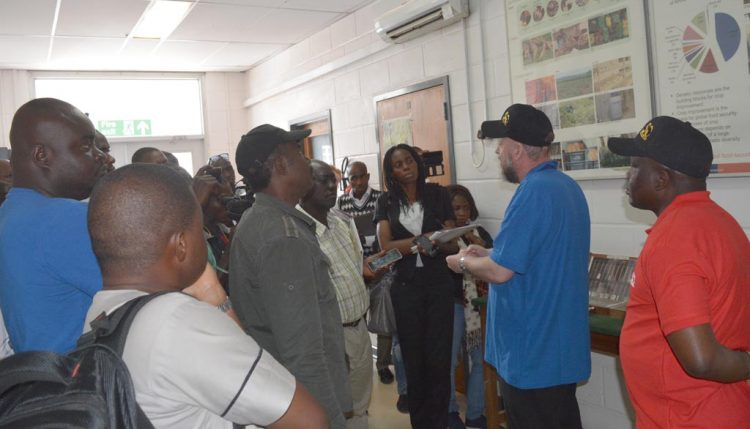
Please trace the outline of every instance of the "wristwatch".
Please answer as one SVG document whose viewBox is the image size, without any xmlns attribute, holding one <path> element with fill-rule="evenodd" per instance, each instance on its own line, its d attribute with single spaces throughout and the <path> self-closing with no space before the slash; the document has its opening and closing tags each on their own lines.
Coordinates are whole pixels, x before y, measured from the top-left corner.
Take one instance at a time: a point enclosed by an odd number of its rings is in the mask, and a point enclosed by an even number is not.
<svg viewBox="0 0 750 429">
<path fill-rule="evenodd" d="M 217 307 L 218 309 L 224 313 L 225 313 L 232 309 L 232 305 L 229 296 L 227 296 L 225 300 L 219 305 Z"/>
<path fill-rule="evenodd" d="M 461 271 L 465 273 L 467 270 L 465 264 L 465 256 L 461 256 L 458 262 L 459 267 L 461 270 Z"/>
</svg>

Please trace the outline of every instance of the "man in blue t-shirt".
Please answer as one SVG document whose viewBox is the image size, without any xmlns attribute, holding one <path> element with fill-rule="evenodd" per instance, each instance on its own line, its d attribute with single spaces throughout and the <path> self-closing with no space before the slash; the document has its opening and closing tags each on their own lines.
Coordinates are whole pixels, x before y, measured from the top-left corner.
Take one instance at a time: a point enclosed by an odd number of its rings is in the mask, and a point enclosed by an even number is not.
<svg viewBox="0 0 750 429">
<path fill-rule="evenodd" d="M 590 241 L 590 219 L 585 197 L 575 181 L 557 170 L 555 162 L 550 160 L 549 147 L 554 138 L 551 123 L 544 113 L 529 105 L 515 104 L 507 108 L 500 121 L 484 121 L 479 138 L 501 138 L 496 151 L 505 180 L 519 185 L 505 213 L 501 228 L 491 250 L 474 245 L 448 258 L 449 265 L 455 272 L 469 272 L 475 277 L 491 283 L 488 301 L 487 328 L 485 359 L 496 368 L 501 380 L 501 390 L 510 427 L 529 429 L 581 428 L 580 414 L 575 394 L 577 382 L 587 380 L 591 371 L 588 320 L 588 265 Z"/>
<path fill-rule="evenodd" d="M 95 145 L 96 132 L 89 118 L 75 107 L 63 101 L 49 98 L 31 100 L 19 108 L 13 118 L 10 132 L 14 185 L 0 209 L 0 305 L 13 349 L 17 352 L 33 350 L 47 350 L 61 353 L 71 350 L 82 332 L 84 319 L 94 294 L 101 289 L 102 281 L 100 270 L 92 250 L 87 225 L 87 204 L 81 201 L 88 197 L 97 179 L 106 172 L 105 155 Z"/>
</svg>

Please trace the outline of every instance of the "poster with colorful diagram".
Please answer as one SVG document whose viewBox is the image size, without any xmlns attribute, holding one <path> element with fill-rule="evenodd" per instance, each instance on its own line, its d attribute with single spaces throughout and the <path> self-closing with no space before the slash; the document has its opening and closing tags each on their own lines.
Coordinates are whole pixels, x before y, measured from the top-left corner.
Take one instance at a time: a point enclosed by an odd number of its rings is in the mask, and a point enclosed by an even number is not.
<svg viewBox="0 0 750 429">
<path fill-rule="evenodd" d="M 622 177 L 629 164 L 629 159 L 611 154 L 606 147 L 607 137 L 628 135 L 637 131 L 651 116 L 649 66 L 643 0 L 506 0 L 506 12 L 513 102 L 532 104 L 547 114 L 555 128 L 556 141 L 552 149 L 554 158 L 559 160 L 559 168 L 578 179 Z"/>
<path fill-rule="evenodd" d="M 707 135 L 713 144 L 714 158 L 712 173 L 750 174 L 750 132 L 747 126 L 750 91 L 750 0 L 720 1 L 714 0 L 653 1 L 654 41 L 654 62 L 656 69 L 657 110 L 662 114 L 674 116 L 690 122 Z"/>
</svg>

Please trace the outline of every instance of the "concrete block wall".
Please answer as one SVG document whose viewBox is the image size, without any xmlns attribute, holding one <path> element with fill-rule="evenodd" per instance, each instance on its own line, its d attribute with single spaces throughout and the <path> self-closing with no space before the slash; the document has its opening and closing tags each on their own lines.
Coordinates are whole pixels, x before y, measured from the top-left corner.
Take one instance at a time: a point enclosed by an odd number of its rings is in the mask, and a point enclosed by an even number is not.
<svg viewBox="0 0 750 429">
<path fill-rule="evenodd" d="M 9 134 L 13 116 L 18 108 L 26 102 L 31 99 L 33 90 L 28 70 L 0 70 L 0 146 L 10 148 Z"/>
<path fill-rule="evenodd" d="M 248 131 L 246 113 L 243 103 L 247 91 L 246 82 L 242 73 L 217 73 L 213 72 L 204 74 L 203 83 L 205 150 L 207 156 L 224 153 L 230 153 L 230 159 L 234 160 L 234 153 L 241 136 Z"/>
</svg>

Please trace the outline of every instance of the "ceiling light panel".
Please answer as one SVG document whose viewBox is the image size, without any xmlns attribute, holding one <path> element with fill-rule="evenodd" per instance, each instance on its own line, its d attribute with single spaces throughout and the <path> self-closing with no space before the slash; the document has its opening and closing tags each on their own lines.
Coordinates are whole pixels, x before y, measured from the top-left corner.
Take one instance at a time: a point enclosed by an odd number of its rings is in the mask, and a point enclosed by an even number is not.
<svg viewBox="0 0 750 429">
<path fill-rule="evenodd" d="M 158 0 L 151 5 L 133 30 L 133 37 L 140 38 L 160 39 L 166 37 L 171 34 L 174 30 L 182 21 L 192 6 L 193 2 L 184 1 Z"/>
</svg>

